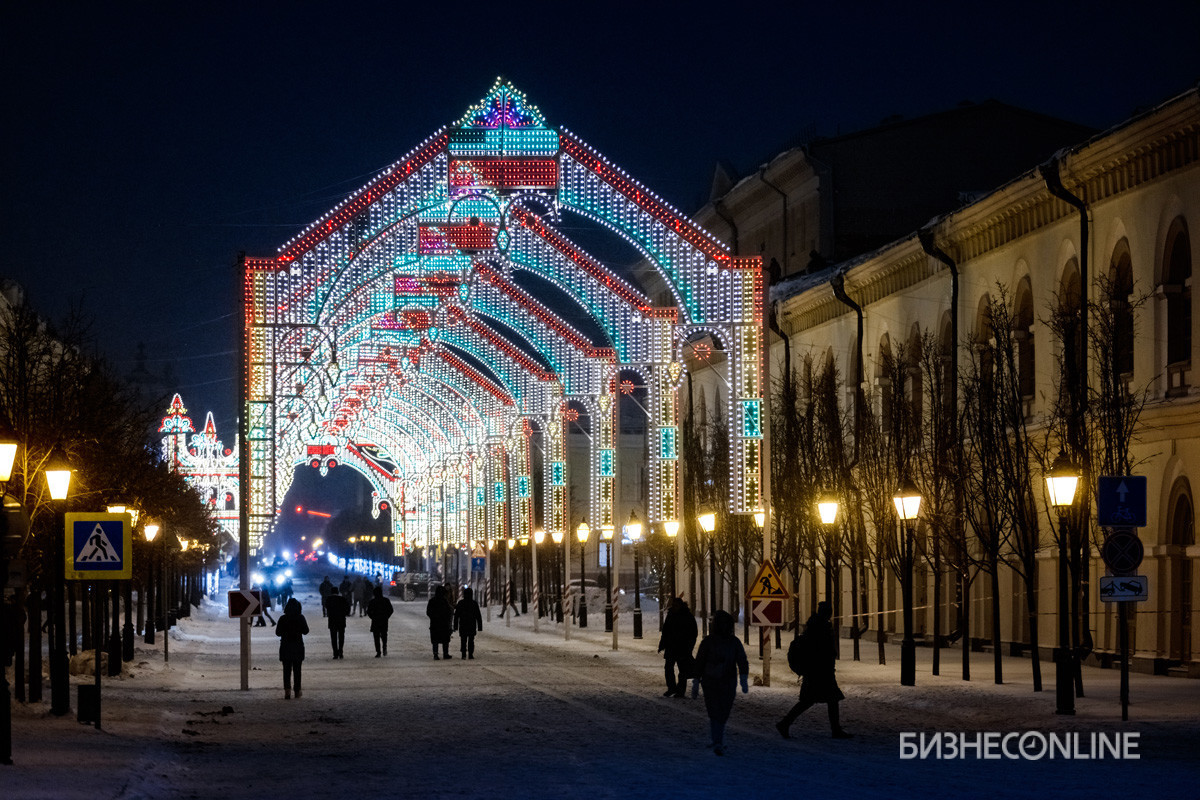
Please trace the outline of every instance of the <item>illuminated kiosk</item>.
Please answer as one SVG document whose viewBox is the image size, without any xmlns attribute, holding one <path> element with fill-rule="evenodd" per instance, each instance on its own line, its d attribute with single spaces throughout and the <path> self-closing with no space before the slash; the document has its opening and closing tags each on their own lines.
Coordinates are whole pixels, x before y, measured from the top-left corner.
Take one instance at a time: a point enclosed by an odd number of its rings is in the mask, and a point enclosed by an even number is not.
<svg viewBox="0 0 1200 800">
<path fill-rule="evenodd" d="M 363 473 L 373 486 L 376 512 L 394 504 L 394 547 L 527 537 L 536 518 L 550 534 L 568 531 L 566 422 L 582 412 L 590 418 L 590 451 L 584 468 L 590 470 L 588 508 L 571 510 L 601 528 L 614 525 L 615 411 L 619 373 L 636 373 L 647 388 L 650 429 L 647 517 L 651 524 L 679 520 L 677 391 L 684 376 L 683 345 L 691 337 L 710 337 L 726 351 L 731 455 L 731 512 L 748 513 L 761 506 L 763 342 L 763 278 L 758 258 L 733 258 L 728 249 L 568 131 L 549 128 L 540 111 L 502 79 L 457 122 L 437 132 L 266 258 L 245 258 L 245 435 L 248 544 L 256 548 L 271 528 L 297 465 L 334 459 Z M 645 268 L 635 275 L 572 236 L 584 224 L 640 253 Z M 364 442 L 387 453 L 394 472 L 385 475 L 360 456 Z"/>
</svg>

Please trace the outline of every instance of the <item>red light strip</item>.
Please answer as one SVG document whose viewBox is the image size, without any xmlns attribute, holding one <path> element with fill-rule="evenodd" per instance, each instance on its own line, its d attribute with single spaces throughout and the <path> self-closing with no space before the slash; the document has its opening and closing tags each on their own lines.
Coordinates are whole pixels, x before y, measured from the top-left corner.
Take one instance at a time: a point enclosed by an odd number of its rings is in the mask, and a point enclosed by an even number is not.
<svg viewBox="0 0 1200 800">
<path fill-rule="evenodd" d="M 465 375 L 506 406 L 515 406 L 515 402 L 510 395 L 483 375 L 446 350 L 439 348 L 436 352 L 445 362 Z"/>
<path fill-rule="evenodd" d="M 659 198 L 622 174 L 618 170 L 606 163 L 600 154 L 569 133 L 560 131 L 560 145 L 566 153 L 655 218 L 661 221 L 682 238 L 712 259 L 724 265 L 731 257 L 690 222 L 678 216 Z"/>
</svg>

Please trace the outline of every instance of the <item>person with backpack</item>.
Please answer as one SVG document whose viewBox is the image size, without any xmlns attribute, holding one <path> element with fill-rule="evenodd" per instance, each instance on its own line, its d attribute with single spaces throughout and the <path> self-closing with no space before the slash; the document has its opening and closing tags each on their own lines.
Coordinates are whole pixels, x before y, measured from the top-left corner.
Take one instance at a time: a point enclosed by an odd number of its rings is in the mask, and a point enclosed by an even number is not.
<svg viewBox="0 0 1200 800">
<path fill-rule="evenodd" d="M 832 736 L 838 739 L 847 739 L 853 737 L 840 726 L 839 702 L 846 698 L 838 686 L 835 675 L 836 649 L 832 624 L 832 607 L 828 601 L 820 601 L 817 610 L 809 619 L 802 635 L 793 640 L 788 653 L 789 666 L 803 678 L 798 701 L 776 725 L 777 730 L 784 739 L 791 738 L 789 728 L 800 714 L 816 703 L 827 703 Z"/>
<path fill-rule="evenodd" d="M 697 651 L 695 663 L 696 667 L 691 696 L 696 698 L 703 687 L 706 711 L 709 717 L 713 753 L 721 757 L 725 751 L 723 737 L 725 726 L 730 715 L 739 679 L 743 693 L 748 693 L 748 681 L 749 665 L 743 645 L 734 634 L 734 620 L 728 612 L 719 609 L 713 614 L 711 633 L 703 639 Z"/>
<path fill-rule="evenodd" d="M 658 651 L 663 653 L 665 662 L 666 691 L 663 696 L 681 698 L 685 697 L 686 686 L 694 664 L 692 653 L 698 633 L 695 618 L 683 597 L 673 597 L 669 604 L 662 628 Z M 676 667 L 679 673 L 676 679 Z"/>
</svg>

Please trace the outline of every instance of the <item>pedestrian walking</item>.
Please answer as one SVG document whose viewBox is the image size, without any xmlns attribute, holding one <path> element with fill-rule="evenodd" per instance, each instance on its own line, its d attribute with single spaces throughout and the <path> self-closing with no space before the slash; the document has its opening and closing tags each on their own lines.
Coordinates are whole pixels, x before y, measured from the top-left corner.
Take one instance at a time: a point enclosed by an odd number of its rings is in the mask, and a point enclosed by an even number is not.
<svg viewBox="0 0 1200 800">
<path fill-rule="evenodd" d="M 346 619 L 350 612 L 348 601 L 340 593 L 338 587 L 332 586 L 326 600 L 326 606 L 330 636 L 334 659 L 344 659 L 344 650 Z"/>
<path fill-rule="evenodd" d="M 301 698 L 301 666 L 304 659 L 305 651 L 303 636 L 309 633 L 309 628 L 298 599 L 292 598 L 285 604 L 284 611 L 275 627 L 275 634 L 280 638 L 279 657 L 283 667 L 283 676 L 285 699 L 291 699 L 293 686 L 296 698 Z"/>
<path fill-rule="evenodd" d="M 473 598 L 473 590 L 469 587 L 465 587 L 462 593 L 462 597 L 455 607 L 453 621 L 453 629 L 458 631 L 460 638 L 461 659 L 474 659 L 474 640 L 477 633 L 482 627 L 482 617 L 479 605 Z"/>
<path fill-rule="evenodd" d="M 368 616 L 368 605 L 372 599 L 374 586 L 368 578 L 360 578 L 357 583 L 356 590 L 356 597 L 359 614 L 360 617 Z"/>
<path fill-rule="evenodd" d="M 789 728 L 799 715 L 816 703 L 827 703 L 832 738 L 845 739 L 853 737 L 841 727 L 839 703 L 845 697 L 837 683 L 835 675 L 836 649 L 832 624 L 832 607 L 828 601 L 820 601 L 816 612 L 808 620 L 801 638 L 803 677 L 798 701 L 775 726 L 783 738 L 791 738 Z"/>
<path fill-rule="evenodd" d="M 265 627 L 266 623 L 264 619 L 264 615 L 270 620 L 272 625 L 278 624 L 270 613 L 270 609 L 273 608 L 269 579 L 265 579 L 259 583 L 260 599 L 261 597 L 260 612 L 255 627 Z"/>
<path fill-rule="evenodd" d="M 383 594 L 382 587 L 375 587 L 373 591 L 373 597 L 367 604 L 366 614 L 370 620 L 370 630 L 373 636 L 377 658 L 387 654 L 387 638 L 389 619 L 394 611 L 392 604 Z"/>
<path fill-rule="evenodd" d="M 439 660 L 439 645 L 444 657 L 448 659 L 449 655 L 448 647 L 451 634 L 454 610 L 447 598 L 447 593 L 444 585 L 439 585 L 428 602 L 426 613 L 430 620 L 429 628 L 434 660 Z"/>
<path fill-rule="evenodd" d="M 318 588 L 321 598 L 322 615 L 323 617 L 327 616 L 326 600 L 333 586 L 328 575 L 326 575 Z"/>
<path fill-rule="evenodd" d="M 709 718 L 713 753 L 719 756 L 724 754 L 724 729 L 731 712 L 739 678 L 743 694 L 748 692 L 748 678 L 749 666 L 743 645 L 734 634 L 734 620 L 728 612 L 719 609 L 713 615 L 710 634 L 703 639 L 696 654 L 696 673 L 692 688 L 693 699 L 703 687 L 705 707 Z"/>
<path fill-rule="evenodd" d="M 520 612 L 517 607 L 516 602 L 516 589 L 515 580 L 510 578 L 507 584 L 507 592 L 502 599 L 502 609 L 498 616 L 503 619 L 510 606 L 514 616 L 520 616 Z"/>
<path fill-rule="evenodd" d="M 663 653 L 665 664 L 666 691 L 663 696 L 681 698 L 685 697 L 688 679 L 694 667 L 693 650 L 698 634 L 695 618 L 683 597 L 673 597 L 669 603 L 667 613 L 662 627 L 658 651 Z M 678 667 L 678 678 L 675 674 Z"/>
</svg>

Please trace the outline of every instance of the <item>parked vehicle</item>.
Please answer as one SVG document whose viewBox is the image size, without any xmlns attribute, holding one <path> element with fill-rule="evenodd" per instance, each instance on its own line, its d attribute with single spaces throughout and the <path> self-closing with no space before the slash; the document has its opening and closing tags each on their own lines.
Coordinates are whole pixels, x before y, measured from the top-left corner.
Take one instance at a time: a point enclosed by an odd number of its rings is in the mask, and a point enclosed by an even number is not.
<svg viewBox="0 0 1200 800">
<path fill-rule="evenodd" d="M 398 571 L 393 573 L 389 588 L 389 594 L 403 601 L 410 601 L 420 597 L 428 597 L 432 591 L 441 582 L 437 581 L 431 582 L 431 575 L 427 572 L 410 572 Z"/>
</svg>

